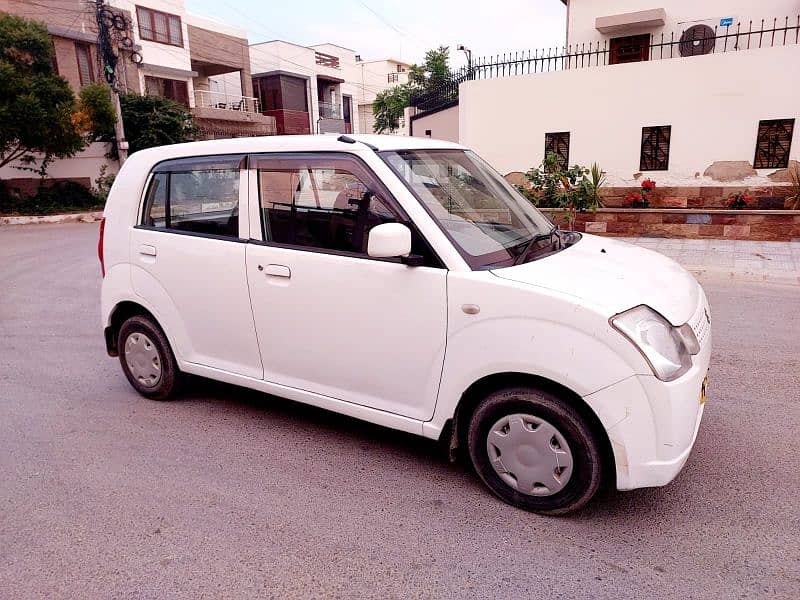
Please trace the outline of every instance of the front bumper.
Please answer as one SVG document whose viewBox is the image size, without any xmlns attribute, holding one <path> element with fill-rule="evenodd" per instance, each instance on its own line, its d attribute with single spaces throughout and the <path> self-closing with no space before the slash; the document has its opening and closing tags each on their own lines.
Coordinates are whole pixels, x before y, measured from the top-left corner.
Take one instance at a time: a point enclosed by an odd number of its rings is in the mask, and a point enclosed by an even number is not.
<svg viewBox="0 0 800 600">
<path fill-rule="evenodd" d="M 586 402 L 596 411 L 606 429 L 612 448 L 616 464 L 617 488 L 622 490 L 665 485 L 675 478 L 686 462 L 697 436 L 704 407 L 700 402 L 703 384 L 708 372 L 711 350 L 711 333 L 707 330 L 700 352 L 693 357 L 693 367 L 685 374 L 673 382 L 664 382 L 651 375 L 634 375 L 616 384 L 585 397 Z"/>
</svg>

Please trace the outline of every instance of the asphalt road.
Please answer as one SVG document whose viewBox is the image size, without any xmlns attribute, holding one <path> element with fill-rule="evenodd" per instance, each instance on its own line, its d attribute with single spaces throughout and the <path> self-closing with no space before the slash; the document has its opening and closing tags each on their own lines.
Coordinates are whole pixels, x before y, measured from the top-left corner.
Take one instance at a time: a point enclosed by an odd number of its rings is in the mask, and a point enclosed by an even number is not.
<svg viewBox="0 0 800 600">
<path fill-rule="evenodd" d="M 800 597 L 800 288 L 715 281 L 706 283 L 715 318 L 715 346 L 709 399 L 696 447 L 684 471 L 668 487 L 623 493 L 605 492 L 579 514 L 564 518 L 546 518 L 516 510 L 491 497 L 465 464 L 449 465 L 433 442 L 235 387 L 195 379 L 182 399 L 167 404 L 144 400 L 129 387 L 116 360 L 106 357 L 99 322 L 99 284 L 95 225 L 0 227 L 0 598 L 247 598 L 262 597 L 711 598 Z"/>
</svg>

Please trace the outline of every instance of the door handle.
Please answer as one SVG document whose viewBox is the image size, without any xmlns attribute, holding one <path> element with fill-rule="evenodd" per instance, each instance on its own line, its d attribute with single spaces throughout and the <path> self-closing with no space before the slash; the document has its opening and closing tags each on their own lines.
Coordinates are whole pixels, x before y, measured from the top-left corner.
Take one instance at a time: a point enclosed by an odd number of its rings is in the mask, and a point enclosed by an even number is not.
<svg viewBox="0 0 800 600">
<path fill-rule="evenodd" d="M 257 270 L 264 272 L 265 275 L 270 276 L 286 278 L 291 278 L 291 271 L 288 266 L 273 264 L 269 264 L 265 266 L 259 265 Z"/>
<path fill-rule="evenodd" d="M 142 244 L 139 248 L 139 253 L 142 255 L 155 257 L 157 254 L 157 250 L 155 246 L 150 245 L 146 244 Z"/>
</svg>

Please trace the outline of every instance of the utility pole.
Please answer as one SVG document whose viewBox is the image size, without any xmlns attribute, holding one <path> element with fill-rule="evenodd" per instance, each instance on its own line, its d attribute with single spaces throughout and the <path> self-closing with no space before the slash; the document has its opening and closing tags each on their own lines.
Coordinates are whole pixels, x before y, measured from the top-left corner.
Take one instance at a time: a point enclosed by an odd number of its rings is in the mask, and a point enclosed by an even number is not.
<svg viewBox="0 0 800 600">
<path fill-rule="evenodd" d="M 137 64 L 141 62 L 142 58 L 140 54 L 133 50 L 133 40 L 129 37 L 130 21 L 122 13 L 116 12 L 102 0 L 94 0 L 96 21 L 98 28 L 98 42 L 99 54 L 105 78 L 111 90 L 111 99 L 116 115 L 115 132 L 116 144 L 120 166 L 122 166 L 128 155 L 128 143 L 125 138 L 124 128 L 119 97 L 119 83 L 117 78 L 116 69 L 120 56 L 119 51 L 120 47 L 132 50 L 131 60 Z"/>
</svg>

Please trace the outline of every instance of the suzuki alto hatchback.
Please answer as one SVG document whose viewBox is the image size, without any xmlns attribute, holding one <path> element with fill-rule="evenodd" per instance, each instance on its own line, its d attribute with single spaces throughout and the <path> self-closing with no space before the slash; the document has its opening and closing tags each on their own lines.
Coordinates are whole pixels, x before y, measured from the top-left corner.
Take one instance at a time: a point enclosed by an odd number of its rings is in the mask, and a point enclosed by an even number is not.
<svg viewBox="0 0 800 600">
<path fill-rule="evenodd" d="M 161 400 L 172 397 L 182 374 L 187 373 L 240 385 L 448 443 L 452 453 L 462 447 L 488 488 L 506 502 L 528 510 L 558 515 L 582 506 L 606 480 L 621 490 L 667 484 L 682 469 L 693 445 L 702 415 L 711 346 L 709 305 L 698 282 L 675 262 L 656 253 L 613 240 L 559 230 L 488 165 L 467 148 L 447 142 L 395 136 L 285 136 L 200 142 L 149 149 L 133 154 L 118 174 L 106 204 L 98 249 L 103 273 L 102 318 L 108 354 L 117 357 L 130 384 L 143 396 Z"/>
</svg>

